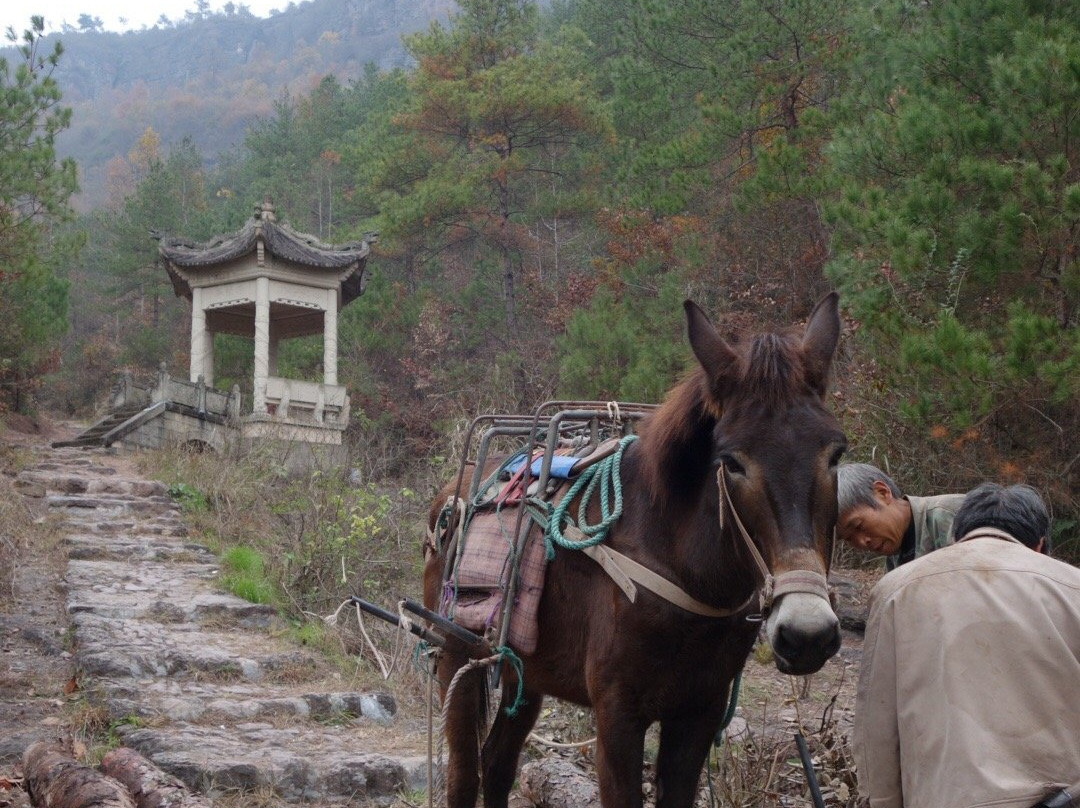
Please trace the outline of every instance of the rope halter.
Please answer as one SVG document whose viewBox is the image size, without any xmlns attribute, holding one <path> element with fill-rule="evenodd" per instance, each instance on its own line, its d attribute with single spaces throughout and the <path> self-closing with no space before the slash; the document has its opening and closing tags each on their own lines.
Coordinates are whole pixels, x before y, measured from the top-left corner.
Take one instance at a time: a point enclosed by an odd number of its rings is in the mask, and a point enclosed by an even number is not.
<svg viewBox="0 0 1080 808">
<path fill-rule="evenodd" d="M 762 620 L 767 618 L 771 611 L 774 602 L 784 595 L 798 592 L 815 595 L 823 598 L 831 603 L 832 599 L 826 576 L 813 570 L 801 569 L 786 571 L 774 576 L 743 523 L 732 501 L 727 484 L 724 466 L 721 462 L 717 470 L 717 483 L 720 494 L 718 520 L 722 530 L 725 519 L 725 512 L 730 511 L 734 524 L 746 547 L 755 565 L 760 580 L 758 613 L 747 618 L 754 620 Z"/>
</svg>

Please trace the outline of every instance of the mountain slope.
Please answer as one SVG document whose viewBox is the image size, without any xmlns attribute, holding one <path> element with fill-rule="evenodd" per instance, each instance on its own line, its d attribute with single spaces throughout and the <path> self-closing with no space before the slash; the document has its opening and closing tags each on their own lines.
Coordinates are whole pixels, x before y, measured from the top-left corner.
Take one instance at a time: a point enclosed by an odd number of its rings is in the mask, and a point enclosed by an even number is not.
<svg viewBox="0 0 1080 808">
<path fill-rule="evenodd" d="M 79 162 L 82 191 L 76 203 L 83 210 L 98 206 L 106 197 L 106 165 L 112 158 L 126 156 L 148 126 L 157 131 L 165 148 L 188 137 L 208 158 L 241 143 L 245 129 L 255 118 L 270 113 L 274 101 L 287 89 L 305 95 L 323 76 L 333 73 L 344 83 L 358 76 L 367 62 L 386 69 L 408 64 L 400 36 L 428 27 L 432 20 L 446 18 L 454 6 L 452 0 L 311 0 L 265 18 L 257 18 L 241 6 L 202 16 L 191 14 L 183 22 L 128 32 L 79 31 L 60 34 L 65 51 L 55 75 L 73 112 L 72 126 L 58 141 L 59 152 Z M 9 48 L 2 54 L 12 60 Z"/>
</svg>

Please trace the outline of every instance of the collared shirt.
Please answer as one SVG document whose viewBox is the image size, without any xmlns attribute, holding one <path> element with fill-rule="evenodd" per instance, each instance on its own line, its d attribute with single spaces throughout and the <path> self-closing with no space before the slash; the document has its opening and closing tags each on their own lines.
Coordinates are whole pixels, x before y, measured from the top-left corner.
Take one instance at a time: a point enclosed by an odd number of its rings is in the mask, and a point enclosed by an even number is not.
<svg viewBox="0 0 1080 808">
<path fill-rule="evenodd" d="M 1080 569 L 1029 549 L 1011 537 L 974 536 L 918 558 L 885 575 L 873 590 L 857 696 L 853 747 L 861 793 L 873 808 L 1028 808 L 1053 791 L 1080 779 Z"/>
</svg>

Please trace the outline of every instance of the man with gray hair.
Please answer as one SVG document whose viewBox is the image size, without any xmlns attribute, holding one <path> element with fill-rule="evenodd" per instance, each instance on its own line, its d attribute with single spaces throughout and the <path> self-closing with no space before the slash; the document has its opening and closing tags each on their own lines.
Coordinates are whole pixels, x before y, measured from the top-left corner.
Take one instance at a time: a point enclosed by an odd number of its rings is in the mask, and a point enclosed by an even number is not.
<svg viewBox="0 0 1080 808">
<path fill-rule="evenodd" d="M 1080 779 L 1080 569 L 1047 556 L 1051 517 L 1037 492 L 1027 486 L 986 483 L 968 494 L 953 520 L 957 541 L 886 574 L 873 589 L 857 694 L 853 746 L 860 792 L 872 808 L 1023 808 L 1070 804 L 1064 790 Z"/>
<path fill-rule="evenodd" d="M 857 548 L 887 556 L 886 565 L 889 570 L 952 542 L 951 529 L 954 515 L 965 497 L 961 494 L 951 494 L 929 497 L 904 496 L 894 481 L 876 466 L 862 463 L 845 463 L 838 468 L 838 514 L 836 534 L 839 539 Z"/>
</svg>

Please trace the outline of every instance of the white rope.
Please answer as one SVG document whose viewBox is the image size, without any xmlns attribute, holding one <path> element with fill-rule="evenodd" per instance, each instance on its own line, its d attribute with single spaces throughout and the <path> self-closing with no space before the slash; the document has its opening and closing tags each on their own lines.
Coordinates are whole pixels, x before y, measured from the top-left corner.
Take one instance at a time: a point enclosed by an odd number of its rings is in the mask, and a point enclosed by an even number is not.
<svg viewBox="0 0 1080 808">
<path fill-rule="evenodd" d="M 365 628 L 362 618 L 362 614 L 359 605 L 356 605 L 356 614 L 359 628 L 362 636 L 376 661 L 384 680 L 389 679 L 390 675 L 396 664 L 399 653 L 395 651 L 391 664 L 388 666 L 383 655 L 374 644 Z M 334 627 L 338 625 L 341 611 L 352 602 L 351 598 L 341 603 L 334 613 L 322 617 L 323 622 L 328 626 Z"/>
<path fill-rule="evenodd" d="M 569 749 L 582 748 L 596 743 L 596 736 L 579 742 L 558 742 L 547 739 L 533 732 L 529 734 L 529 739 L 540 744 L 551 748 L 560 749 Z"/>
<path fill-rule="evenodd" d="M 617 401 L 608 401 L 606 405 L 608 417 L 616 427 L 621 427 L 622 423 L 621 410 Z"/>
<path fill-rule="evenodd" d="M 365 641 L 372 652 L 384 680 L 389 679 L 390 671 L 383 656 L 372 641 L 366 630 L 362 620 L 361 608 L 357 604 L 356 609 L 356 615 L 360 631 Z"/>
<path fill-rule="evenodd" d="M 462 676 L 471 670 L 481 667 L 487 667 L 499 661 L 502 657 L 499 653 L 489 657 L 477 659 L 473 659 L 461 666 L 455 673 L 446 691 L 443 702 L 442 718 L 444 725 L 447 719 L 452 696 L 457 685 Z"/>
<path fill-rule="evenodd" d="M 327 626 L 335 626 L 337 625 L 340 613 L 344 607 L 352 603 L 351 598 L 342 602 L 332 615 L 322 616 L 321 618 Z M 309 612 L 305 612 L 305 614 L 313 614 Z"/>
</svg>

